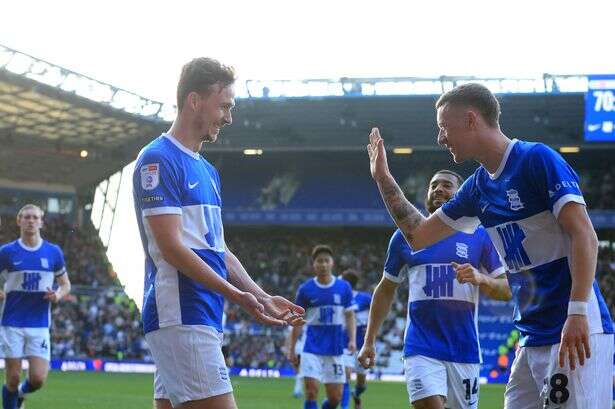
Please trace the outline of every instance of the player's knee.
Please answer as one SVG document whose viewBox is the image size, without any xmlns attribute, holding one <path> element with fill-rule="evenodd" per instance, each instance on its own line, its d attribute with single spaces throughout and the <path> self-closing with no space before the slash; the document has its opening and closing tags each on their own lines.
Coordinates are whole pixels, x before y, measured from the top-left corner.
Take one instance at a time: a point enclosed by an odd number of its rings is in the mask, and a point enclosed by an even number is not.
<svg viewBox="0 0 615 409">
<path fill-rule="evenodd" d="M 306 388 L 305 393 L 306 400 L 317 400 L 318 394 L 318 390 L 315 388 Z"/>
<path fill-rule="evenodd" d="M 31 391 L 35 391 L 41 388 L 43 385 L 45 381 L 45 377 L 34 375 L 29 378 L 28 381 L 30 388 Z"/>
<path fill-rule="evenodd" d="M 19 373 L 15 374 L 11 373 L 7 373 L 6 376 L 6 383 L 7 387 L 10 391 L 14 391 L 18 388 L 20 380 L 20 376 Z"/>
</svg>

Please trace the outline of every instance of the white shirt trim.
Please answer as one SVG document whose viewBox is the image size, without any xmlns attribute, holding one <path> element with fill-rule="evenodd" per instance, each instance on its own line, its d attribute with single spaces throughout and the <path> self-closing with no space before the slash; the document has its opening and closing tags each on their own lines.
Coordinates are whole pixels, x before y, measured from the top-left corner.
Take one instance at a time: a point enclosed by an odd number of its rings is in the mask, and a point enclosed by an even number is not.
<svg viewBox="0 0 615 409">
<path fill-rule="evenodd" d="M 404 281 L 402 277 L 392 275 L 386 272 L 384 272 L 383 275 L 385 278 L 395 283 L 399 284 Z"/>
<path fill-rule="evenodd" d="M 315 276 L 313 279 L 317 287 L 325 289 L 328 288 L 332 287 L 335 283 L 337 279 L 334 275 L 333 278 L 330 283 L 325 285 L 318 282 L 317 278 Z"/>
<path fill-rule="evenodd" d="M 517 139 L 513 139 L 508 145 L 501 162 L 499 166 L 494 174 L 491 174 L 488 172 L 490 179 L 494 180 L 498 178 L 504 169 L 511 151 L 514 146 L 518 141 Z"/>
<path fill-rule="evenodd" d="M 164 206 L 165 207 L 160 207 L 145 209 L 142 210 L 142 215 L 145 216 L 152 216 L 166 214 L 173 214 L 182 215 L 182 208 L 178 207 Z"/>
<path fill-rule="evenodd" d="M 557 219 L 561 210 L 566 203 L 570 202 L 574 202 L 586 206 L 586 204 L 582 196 L 574 194 L 566 194 L 558 199 L 553 206 L 553 216 Z"/>
<path fill-rule="evenodd" d="M 180 142 L 172 135 L 170 134 L 164 133 L 163 136 L 167 138 L 170 141 L 179 149 L 196 160 L 200 160 L 200 154 L 191 150 L 186 147 Z"/>
<path fill-rule="evenodd" d="M 42 237 L 37 246 L 33 247 L 31 247 L 27 245 L 23 242 L 21 238 L 18 239 L 18 244 L 25 250 L 30 252 L 34 252 L 38 250 L 42 247 L 44 240 Z"/>
<path fill-rule="evenodd" d="M 468 234 L 472 234 L 480 224 L 480 220 L 476 217 L 469 217 L 463 216 L 456 220 L 454 220 L 444 213 L 443 208 L 438 208 L 434 214 L 440 218 L 445 224 L 454 229 Z"/>
</svg>

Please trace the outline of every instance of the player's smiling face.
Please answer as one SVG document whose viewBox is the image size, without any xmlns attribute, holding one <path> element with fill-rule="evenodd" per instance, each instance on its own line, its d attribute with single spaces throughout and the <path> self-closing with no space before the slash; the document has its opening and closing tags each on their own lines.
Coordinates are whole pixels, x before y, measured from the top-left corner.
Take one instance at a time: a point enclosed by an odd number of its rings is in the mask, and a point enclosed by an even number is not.
<svg viewBox="0 0 615 409">
<path fill-rule="evenodd" d="M 460 163 L 471 158 L 468 151 L 472 142 L 471 130 L 466 121 L 466 109 L 459 107 L 454 107 L 447 104 L 438 108 L 437 113 L 437 124 L 439 130 L 437 140 L 438 144 L 448 149 L 456 163 Z"/>
<path fill-rule="evenodd" d="M 439 208 L 451 198 L 457 191 L 459 187 L 457 178 L 453 175 L 446 173 L 437 173 L 430 181 L 426 203 L 427 210 L 431 213 L 435 212 Z"/>
<path fill-rule="evenodd" d="M 39 210 L 35 208 L 26 208 L 18 215 L 17 219 L 17 223 L 20 228 L 22 234 L 26 234 L 31 235 L 38 234 L 43 224 L 42 216 Z"/>
<path fill-rule="evenodd" d="M 218 84 L 211 87 L 211 92 L 203 96 L 199 96 L 200 100 L 198 101 L 197 108 L 196 126 L 197 126 L 204 142 L 216 142 L 221 128 L 232 123 L 232 116 L 231 112 L 235 105 L 235 94 L 233 85 L 222 87 Z"/>
<path fill-rule="evenodd" d="M 332 273 L 334 262 L 332 257 L 327 253 L 319 253 L 313 261 L 313 267 L 314 271 L 317 276 L 326 276 Z"/>
</svg>

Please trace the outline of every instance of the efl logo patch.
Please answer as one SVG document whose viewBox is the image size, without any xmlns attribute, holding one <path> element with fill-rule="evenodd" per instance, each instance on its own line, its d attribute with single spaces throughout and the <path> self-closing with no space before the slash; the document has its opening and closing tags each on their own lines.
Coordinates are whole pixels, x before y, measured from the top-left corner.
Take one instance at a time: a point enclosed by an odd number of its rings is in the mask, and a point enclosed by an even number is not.
<svg viewBox="0 0 615 409">
<path fill-rule="evenodd" d="M 464 243 L 457 242 L 456 245 L 456 255 L 461 258 L 468 258 L 468 245 Z"/>
<path fill-rule="evenodd" d="M 516 211 L 520 210 L 524 208 L 524 205 L 519 196 L 519 192 L 514 189 L 511 189 L 506 191 L 511 210 Z"/>
<path fill-rule="evenodd" d="M 156 188 L 159 184 L 159 166 L 158 162 L 153 164 L 148 164 L 141 167 L 141 185 L 144 190 L 152 190 Z"/>
<path fill-rule="evenodd" d="M 48 267 L 49 269 L 49 263 L 47 258 L 41 258 L 41 265 L 42 267 L 47 269 Z"/>
</svg>

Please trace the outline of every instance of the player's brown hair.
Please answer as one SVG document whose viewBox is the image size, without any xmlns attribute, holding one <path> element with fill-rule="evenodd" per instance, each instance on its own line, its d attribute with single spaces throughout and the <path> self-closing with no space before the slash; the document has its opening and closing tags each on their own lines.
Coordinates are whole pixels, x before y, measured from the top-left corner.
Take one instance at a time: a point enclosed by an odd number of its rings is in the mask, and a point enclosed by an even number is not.
<svg viewBox="0 0 615 409">
<path fill-rule="evenodd" d="M 201 57 L 192 60 L 183 66 L 179 81 L 177 88 L 177 104 L 179 112 L 183 109 L 184 101 L 189 93 L 194 92 L 205 95 L 210 91 L 212 86 L 219 83 L 223 88 L 234 83 L 236 79 L 235 71 L 232 67 L 224 65 L 217 60 L 211 58 Z"/>
<path fill-rule="evenodd" d="M 488 125 L 492 127 L 499 127 L 500 105 L 494 94 L 486 87 L 477 83 L 467 83 L 456 87 L 440 96 L 435 105 L 436 109 L 441 107 L 447 104 L 457 106 L 468 106 L 477 109 Z"/>
<path fill-rule="evenodd" d="M 17 214 L 17 219 L 19 219 L 24 211 L 30 209 L 34 209 L 38 210 L 39 213 L 41 218 L 44 216 L 44 211 L 38 206 L 34 204 L 29 203 L 20 208 L 20 209 Z"/>
<path fill-rule="evenodd" d="M 331 248 L 329 246 L 320 244 L 322 245 L 316 245 L 313 249 L 311 255 L 312 261 L 314 261 L 320 254 L 324 253 L 329 254 L 332 258 L 333 256 L 333 252 Z"/>
</svg>

